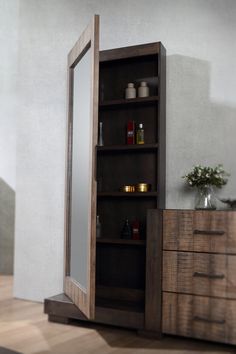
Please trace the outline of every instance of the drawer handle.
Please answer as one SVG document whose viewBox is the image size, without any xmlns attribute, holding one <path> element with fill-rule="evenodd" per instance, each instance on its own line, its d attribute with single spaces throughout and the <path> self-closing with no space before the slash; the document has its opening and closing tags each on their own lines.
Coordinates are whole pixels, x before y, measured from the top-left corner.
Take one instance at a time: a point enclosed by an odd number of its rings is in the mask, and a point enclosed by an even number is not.
<svg viewBox="0 0 236 354">
<path fill-rule="evenodd" d="M 195 277 L 203 277 L 213 279 L 224 279 L 225 275 L 223 274 L 215 274 L 200 272 L 194 272 L 193 275 Z"/>
<path fill-rule="evenodd" d="M 200 321 L 208 323 L 222 324 L 221 325 L 225 324 L 226 321 L 224 320 L 214 320 L 205 318 L 198 316 L 194 316 L 194 321 Z"/>
<path fill-rule="evenodd" d="M 221 230 L 201 230 L 195 229 L 193 233 L 195 234 L 204 235 L 208 235 L 221 236 L 225 234 L 225 231 Z"/>
</svg>

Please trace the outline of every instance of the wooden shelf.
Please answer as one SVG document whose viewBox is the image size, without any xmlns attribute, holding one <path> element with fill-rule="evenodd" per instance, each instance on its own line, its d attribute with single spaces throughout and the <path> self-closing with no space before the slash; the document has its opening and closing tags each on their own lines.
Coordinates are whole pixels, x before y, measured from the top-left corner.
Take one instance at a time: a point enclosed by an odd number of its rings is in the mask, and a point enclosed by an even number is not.
<svg viewBox="0 0 236 354">
<path fill-rule="evenodd" d="M 148 97 L 140 98 L 126 99 L 122 99 L 112 100 L 100 102 L 99 107 L 102 108 L 120 106 L 126 106 L 140 104 L 145 104 L 156 103 L 158 100 L 158 96 L 150 96 Z"/>
<path fill-rule="evenodd" d="M 115 197 L 120 198 L 118 197 L 133 198 L 143 198 L 152 197 L 156 197 L 158 196 L 157 192 L 100 192 L 97 194 L 98 198 Z"/>
<path fill-rule="evenodd" d="M 138 240 L 128 239 L 110 238 L 99 238 L 95 240 L 98 242 L 96 243 L 103 244 L 115 244 L 120 245 L 137 246 L 144 246 L 146 245 L 146 241 L 144 240 Z"/>
<path fill-rule="evenodd" d="M 126 152 L 133 151 L 144 151 L 155 150 L 158 148 L 158 144 L 156 143 L 154 144 L 142 144 L 124 145 L 115 145 L 101 146 L 97 146 L 97 150 L 99 153 L 104 152 L 111 152 L 128 151 Z"/>
<path fill-rule="evenodd" d="M 124 301 L 116 299 L 105 299 L 97 297 L 96 298 L 96 307 L 108 308 L 112 308 L 125 311 L 132 312 L 144 313 L 144 305 L 137 304 L 132 302 Z"/>
</svg>

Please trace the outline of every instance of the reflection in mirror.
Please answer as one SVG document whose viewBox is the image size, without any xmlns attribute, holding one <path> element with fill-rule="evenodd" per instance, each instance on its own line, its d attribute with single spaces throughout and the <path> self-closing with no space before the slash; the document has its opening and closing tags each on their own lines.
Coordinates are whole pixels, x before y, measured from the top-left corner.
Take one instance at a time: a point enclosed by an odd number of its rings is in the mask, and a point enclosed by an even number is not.
<svg viewBox="0 0 236 354">
<path fill-rule="evenodd" d="M 77 64 L 74 69 L 73 105 L 73 122 L 72 145 L 72 169 L 71 192 L 71 225 L 70 246 L 71 250 L 70 267 L 70 275 L 75 281 L 79 283 L 80 287 L 86 292 L 87 286 L 88 249 L 89 245 L 91 205 L 91 170 L 88 166 L 91 164 L 90 143 L 90 133 L 91 129 L 90 112 L 91 68 L 91 50 L 89 49 Z"/>
</svg>

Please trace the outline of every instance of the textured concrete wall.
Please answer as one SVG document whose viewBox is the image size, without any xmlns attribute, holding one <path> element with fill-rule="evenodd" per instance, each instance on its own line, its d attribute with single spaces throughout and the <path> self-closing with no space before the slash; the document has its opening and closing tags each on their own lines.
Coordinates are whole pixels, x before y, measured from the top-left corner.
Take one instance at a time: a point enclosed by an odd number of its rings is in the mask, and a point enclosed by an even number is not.
<svg viewBox="0 0 236 354">
<path fill-rule="evenodd" d="M 18 8 L 19 0 L 0 0 L 0 41 L 1 45 L 0 52 L 0 115 L 0 178 L 3 178 L 11 188 L 15 189 L 16 142 L 17 104 L 17 82 L 18 60 L 18 33 L 18 21 L 19 17 Z"/>
<path fill-rule="evenodd" d="M 9 185 L 7 184 L 0 177 L 0 274 L 8 275 L 13 274 L 14 238 L 14 229 L 15 207 L 15 193 Z"/>
<path fill-rule="evenodd" d="M 18 7 L 19 3 L 18 0 L 0 0 L 0 41 L 1 45 L 0 50 L 0 274 L 11 274 L 13 270 L 13 262 L 14 226 L 15 198 L 15 178 L 16 156 L 16 134 L 17 112 L 17 81 L 18 59 L 18 18 L 19 20 Z"/>
<path fill-rule="evenodd" d="M 224 191 L 224 195 L 235 195 L 236 166 L 233 156 L 236 146 L 235 132 L 236 128 L 235 110 L 236 106 L 236 49 L 234 45 L 236 29 L 236 2 L 232 0 L 151 0 L 147 1 L 135 0 L 69 0 L 20 0 L 19 83 L 20 102 L 17 114 L 18 118 L 16 224 L 15 295 L 22 298 L 41 300 L 62 290 L 63 258 L 64 175 L 66 107 L 66 55 L 94 13 L 101 14 L 101 49 L 105 49 L 162 40 L 167 50 L 167 208 L 188 208 L 193 206 L 193 195 L 184 189 L 181 177 L 194 163 L 204 163 L 213 164 L 222 162 L 231 173 L 231 181 Z"/>
</svg>

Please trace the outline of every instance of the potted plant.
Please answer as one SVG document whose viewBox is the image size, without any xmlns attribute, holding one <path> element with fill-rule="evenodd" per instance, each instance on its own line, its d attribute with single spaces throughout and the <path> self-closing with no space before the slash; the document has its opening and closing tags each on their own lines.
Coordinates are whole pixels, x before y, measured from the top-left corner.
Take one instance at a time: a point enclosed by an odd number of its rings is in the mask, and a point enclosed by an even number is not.
<svg viewBox="0 0 236 354">
<path fill-rule="evenodd" d="M 198 165 L 194 166 L 192 170 L 187 174 L 183 176 L 185 180 L 190 187 L 197 187 L 197 193 L 196 200 L 195 209 L 209 209 L 213 210 L 216 209 L 216 203 L 213 191 L 214 187 L 220 188 L 226 184 L 228 180 L 226 177 L 230 175 L 226 172 L 221 164 L 220 164 L 215 167 L 204 166 Z"/>
</svg>

